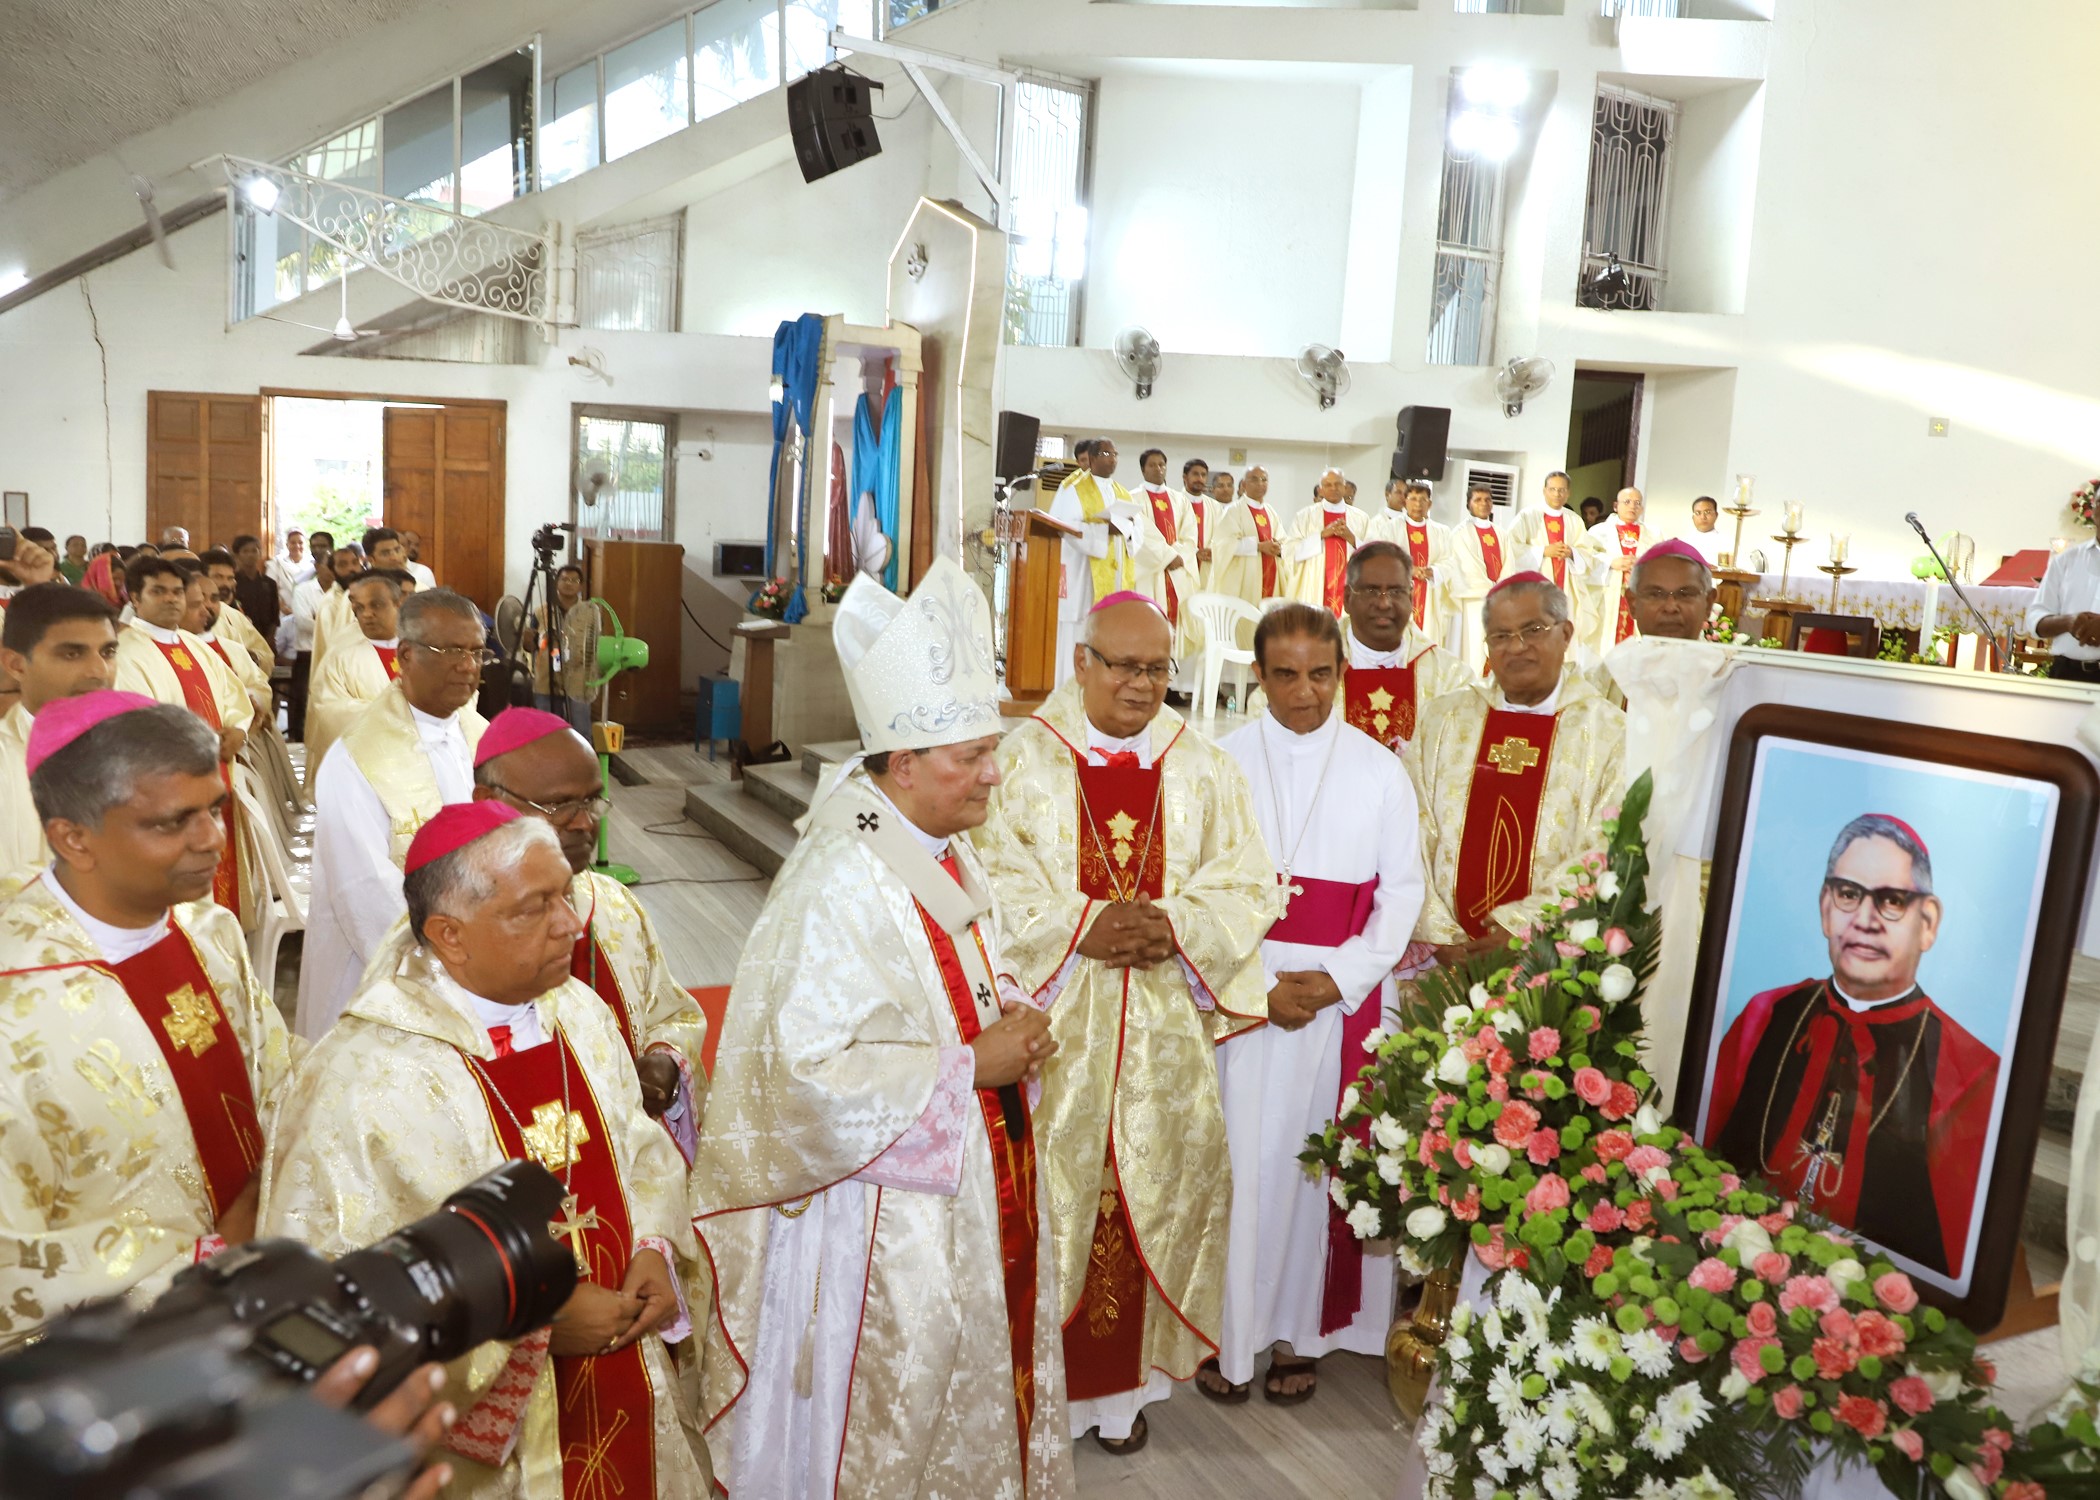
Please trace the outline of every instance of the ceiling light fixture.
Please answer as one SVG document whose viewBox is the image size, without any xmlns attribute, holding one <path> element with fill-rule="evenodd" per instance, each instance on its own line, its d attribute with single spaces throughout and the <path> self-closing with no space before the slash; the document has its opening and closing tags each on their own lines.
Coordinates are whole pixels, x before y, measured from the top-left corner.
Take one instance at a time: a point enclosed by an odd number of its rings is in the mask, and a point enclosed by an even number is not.
<svg viewBox="0 0 2100 1500">
<path fill-rule="evenodd" d="M 5 297 L 27 285 L 30 279 L 27 272 L 18 268 L 0 271 L 0 297 Z"/>
<path fill-rule="evenodd" d="M 1460 95 L 1468 104 L 1489 109 L 1512 110 L 1525 103 L 1530 91 L 1530 80 L 1527 74 L 1517 69 L 1497 66 L 1468 68 L 1458 73 L 1457 82 Z"/>
<path fill-rule="evenodd" d="M 1506 115 L 1476 108 L 1465 108 L 1451 116 L 1449 128 L 1449 144 L 1454 152 L 1491 161 L 1505 161 L 1516 149 L 1520 135 L 1516 121 Z"/>
</svg>

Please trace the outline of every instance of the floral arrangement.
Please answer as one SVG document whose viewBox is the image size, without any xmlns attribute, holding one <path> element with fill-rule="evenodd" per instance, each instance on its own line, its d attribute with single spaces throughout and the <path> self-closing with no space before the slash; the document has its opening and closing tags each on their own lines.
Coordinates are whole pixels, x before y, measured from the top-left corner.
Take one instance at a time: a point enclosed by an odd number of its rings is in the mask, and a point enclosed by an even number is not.
<svg viewBox="0 0 2100 1500">
<path fill-rule="evenodd" d="M 1560 898 L 1491 967 L 1426 975 L 1396 1030 L 1366 1039 L 1374 1058 L 1344 1095 L 1337 1125 L 1310 1140 L 1303 1159 L 1331 1174 L 1331 1194 L 1360 1238 L 1390 1238 L 1410 1272 L 1455 1271 L 1469 1252 L 1488 1271 L 1486 1310 L 1459 1307 L 1437 1358 L 1438 1390 L 1419 1431 L 1433 1496 L 1543 1495 L 1549 1500 L 1708 1500 L 1792 1494 L 1821 1454 L 1874 1466 L 1896 1493 L 2042 1500 L 2018 1469 L 2011 1426 L 1987 1401 L 1993 1374 L 1967 1329 L 1927 1306 L 1905 1273 L 1741 1175 L 1663 1119 L 1641 1059 L 1640 989 L 1655 965 L 1660 923 L 1644 909 L 1648 860 L 1639 830 L 1652 788 L 1644 775 L 1607 828 L 1607 847 L 1576 865 Z"/>
<path fill-rule="evenodd" d="M 1702 632 L 1702 639 L 1716 643 L 1746 645 L 1751 643 L 1751 639 L 1747 633 L 1739 630 L 1735 619 L 1723 612 L 1718 602 L 1713 607 L 1708 623 Z"/>
<path fill-rule="evenodd" d="M 769 578 L 755 592 L 747 606 L 753 614 L 778 619 L 784 617 L 792 592 L 792 586 L 789 580 L 782 578 Z"/>
<path fill-rule="evenodd" d="M 2094 478 L 2072 492 L 2069 503 L 2072 516 L 2076 523 L 2090 528 L 2095 525 L 2096 510 L 2100 510 L 2100 478 Z"/>
</svg>

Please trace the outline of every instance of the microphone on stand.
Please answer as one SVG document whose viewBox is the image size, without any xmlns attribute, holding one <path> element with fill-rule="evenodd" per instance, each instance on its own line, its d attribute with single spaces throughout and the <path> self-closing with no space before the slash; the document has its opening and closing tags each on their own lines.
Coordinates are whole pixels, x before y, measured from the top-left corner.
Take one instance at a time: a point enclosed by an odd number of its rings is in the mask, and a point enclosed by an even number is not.
<svg viewBox="0 0 2100 1500">
<path fill-rule="evenodd" d="M 2007 632 L 2002 642 L 1980 610 L 1969 597 L 1936 547 L 1915 511 L 1906 512 L 1904 519 L 1925 543 L 1931 556 L 1939 563 L 1944 577 L 1981 629 L 1980 633 L 1989 641 L 1999 656 L 1998 670 L 2003 674 L 2014 671 L 2011 631 Z M 1921 648 L 1928 643 L 1921 642 Z"/>
</svg>

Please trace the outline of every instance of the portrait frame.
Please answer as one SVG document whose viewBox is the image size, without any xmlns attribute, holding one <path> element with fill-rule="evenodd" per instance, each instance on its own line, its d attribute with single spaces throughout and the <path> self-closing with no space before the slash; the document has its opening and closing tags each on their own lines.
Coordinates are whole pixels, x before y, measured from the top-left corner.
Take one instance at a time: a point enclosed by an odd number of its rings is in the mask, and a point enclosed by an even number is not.
<svg viewBox="0 0 2100 1500">
<path fill-rule="evenodd" d="M 29 492 L 8 490 L 0 493 L 0 523 L 14 530 L 19 531 L 30 524 Z"/>
<path fill-rule="evenodd" d="M 1967 783 L 2032 784 L 2054 791 L 2054 811 L 2032 838 L 2032 885 L 2015 893 L 2027 918 L 2007 992 L 2002 1028 L 1979 1039 L 1998 1051 L 1996 1090 L 1969 1218 L 1973 1246 L 1956 1277 L 1944 1276 L 1855 1230 L 1849 1231 L 1908 1271 L 1924 1299 L 1982 1332 L 2002 1321 L 2013 1276 L 2071 959 L 2080 928 L 2100 800 L 2100 774 L 2077 749 L 1968 731 L 1901 723 L 1817 709 L 1768 704 L 1747 711 L 1734 727 L 1727 749 L 1698 958 L 1688 1010 L 1675 1107 L 1675 1120 L 1690 1134 L 1701 1135 L 1731 1000 L 1746 990 L 1734 964 L 1744 932 L 1744 903 L 1738 899 L 1758 878 L 1759 840 L 1752 822 L 1770 777 L 1786 774 L 1778 752 L 1795 752 L 1803 766 L 1820 752 L 1833 762 L 1944 777 L 1950 789 Z M 1785 846 L 1766 839 L 1782 859 L 1823 861 L 1828 847 Z M 1959 874 L 1935 861 L 1934 892 L 1939 896 Z M 1917 983 L 1930 994 L 1928 958 Z M 1735 1163 L 1747 1176 L 1758 1164 Z"/>
</svg>

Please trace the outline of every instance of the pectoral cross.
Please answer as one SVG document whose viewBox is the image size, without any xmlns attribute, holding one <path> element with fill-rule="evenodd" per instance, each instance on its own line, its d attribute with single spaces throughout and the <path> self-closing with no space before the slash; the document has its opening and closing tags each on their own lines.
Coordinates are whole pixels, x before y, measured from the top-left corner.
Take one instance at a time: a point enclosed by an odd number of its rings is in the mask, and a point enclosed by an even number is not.
<svg viewBox="0 0 2100 1500">
<path fill-rule="evenodd" d="M 562 1218 L 549 1225 L 551 1237 L 569 1241 L 579 1274 L 587 1275 L 590 1268 L 583 1237 L 585 1232 L 603 1227 L 595 1210 L 581 1211 L 577 1194 L 569 1194 L 561 1200 Z"/>
<path fill-rule="evenodd" d="M 1797 1199 L 1800 1209 L 1810 1209 L 1819 1198 L 1835 1196 L 1842 1184 L 1844 1168 L 1843 1156 L 1833 1145 L 1840 1107 L 1840 1095 L 1833 1090 L 1812 1141 L 1804 1140 L 1798 1148 L 1797 1163 L 1801 1168 L 1801 1183 Z"/>
<path fill-rule="evenodd" d="M 581 1148 L 590 1138 L 580 1113 L 566 1110 L 561 1102 L 549 1101 L 534 1108 L 532 1124 L 521 1129 L 522 1140 L 530 1157 L 551 1172 L 559 1172 L 581 1159 Z"/>
<path fill-rule="evenodd" d="M 1528 741 L 1515 736 L 1509 736 L 1487 752 L 1486 759 L 1502 774 L 1520 775 L 1539 763 L 1540 751 Z"/>
<path fill-rule="evenodd" d="M 194 1058 L 200 1057 L 216 1043 L 217 1012 L 209 997 L 202 995 L 191 985 L 185 985 L 168 996 L 169 1011 L 161 1024 L 175 1047 L 187 1049 Z"/>
</svg>

